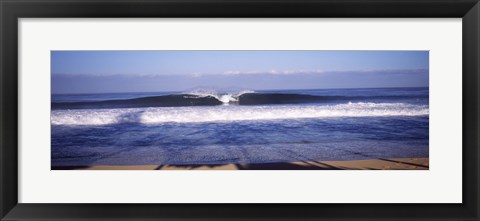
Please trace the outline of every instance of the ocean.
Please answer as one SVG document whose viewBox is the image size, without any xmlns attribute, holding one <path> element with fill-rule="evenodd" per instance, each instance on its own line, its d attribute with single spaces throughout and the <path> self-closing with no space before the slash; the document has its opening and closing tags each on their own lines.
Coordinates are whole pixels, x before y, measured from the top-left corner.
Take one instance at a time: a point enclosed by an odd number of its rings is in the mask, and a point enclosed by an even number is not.
<svg viewBox="0 0 480 221">
<path fill-rule="evenodd" d="M 93 94 L 54 94 L 51 98 L 51 167 L 70 166 L 119 165 L 208 165 L 254 163 L 329 161 L 395 158 L 429 157 L 429 88 L 326 89 L 311 90 L 231 91 L 196 90 L 179 92 Z"/>
</svg>

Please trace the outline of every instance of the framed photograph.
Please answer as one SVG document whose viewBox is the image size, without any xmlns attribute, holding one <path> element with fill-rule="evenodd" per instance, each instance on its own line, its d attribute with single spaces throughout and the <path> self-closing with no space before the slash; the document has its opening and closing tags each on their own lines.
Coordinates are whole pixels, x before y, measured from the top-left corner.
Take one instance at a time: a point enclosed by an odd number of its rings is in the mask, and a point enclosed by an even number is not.
<svg viewBox="0 0 480 221">
<path fill-rule="evenodd" d="M 3 0 L 1 4 L 1 169 L 1 220 L 101 220 L 106 219 L 151 220 L 239 220 L 285 219 L 352 220 L 366 219 L 407 220 L 447 219 L 456 220 L 479 220 L 478 183 L 479 163 L 478 117 L 479 73 L 479 4 L 477 0 L 353 1 L 314 0 L 310 1 L 166 1 L 162 0 L 136 1 L 45 0 L 27 1 Z"/>
<path fill-rule="evenodd" d="M 247 170 L 303 170 L 414 169 L 429 170 L 429 63 L 429 51 L 282 51 L 278 50 L 266 51 L 162 51 L 51 51 L 51 170 L 80 169 L 162 170 L 171 169 Z M 274 65 L 280 69 L 266 69 Z M 230 70 L 236 66 L 241 70 Z"/>
</svg>

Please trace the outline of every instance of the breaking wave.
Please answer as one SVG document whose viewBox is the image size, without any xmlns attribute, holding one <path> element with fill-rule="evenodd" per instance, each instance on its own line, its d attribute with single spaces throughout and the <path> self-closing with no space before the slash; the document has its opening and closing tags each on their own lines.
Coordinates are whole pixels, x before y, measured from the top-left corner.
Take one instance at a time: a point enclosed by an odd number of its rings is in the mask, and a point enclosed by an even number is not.
<svg viewBox="0 0 480 221">
<path fill-rule="evenodd" d="M 256 93 L 252 91 L 244 91 L 233 93 L 218 93 L 214 91 L 193 91 L 188 93 L 146 97 L 118 100 L 93 101 L 77 102 L 52 102 L 51 106 L 53 110 L 70 109 L 102 109 L 125 108 L 169 107 L 207 106 L 213 106 L 233 104 L 236 105 L 257 105 L 282 104 L 324 103 L 342 101 L 342 102 L 353 101 L 360 101 L 376 99 L 377 100 L 384 100 L 404 98 L 412 98 L 411 96 L 324 96 L 301 94 L 267 93 Z M 421 98 L 414 95 L 413 98 Z"/>
<path fill-rule="evenodd" d="M 212 90 L 195 90 L 187 93 L 196 96 L 200 98 L 209 97 L 213 97 L 224 104 L 234 103 L 239 101 L 240 96 L 244 94 L 251 94 L 256 92 L 250 90 L 246 90 L 238 92 L 227 92 L 223 93 Z"/>
<path fill-rule="evenodd" d="M 256 121 L 290 119 L 317 118 L 346 117 L 370 117 L 393 116 L 412 116 L 429 115 L 429 105 L 419 105 L 403 103 L 381 103 L 357 102 L 344 104 L 313 106 L 315 105 L 294 105 L 258 106 L 217 106 L 213 107 L 209 106 L 201 107 L 194 106 L 190 107 L 160 107 L 138 108 L 111 109 L 55 110 L 52 111 L 51 120 L 52 125 L 102 125 L 128 123 L 155 124 L 159 124 L 172 122 L 177 123 L 225 122 L 240 121 Z"/>
</svg>

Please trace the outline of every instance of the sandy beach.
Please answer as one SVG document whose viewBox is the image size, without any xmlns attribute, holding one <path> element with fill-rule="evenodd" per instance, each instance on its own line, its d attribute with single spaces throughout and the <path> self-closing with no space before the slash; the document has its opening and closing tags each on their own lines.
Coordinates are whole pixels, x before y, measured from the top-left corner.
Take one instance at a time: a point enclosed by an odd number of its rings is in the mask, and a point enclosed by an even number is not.
<svg viewBox="0 0 480 221">
<path fill-rule="evenodd" d="M 429 170 L 429 158 L 390 158 L 388 159 L 353 160 L 349 161 L 310 161 L 300 162 L 278 163 L 246 164 L 232 164 L 210 165 L 144 165 L 122 166 L 76 166 L 52 167 L 52 170 Z"/>
</svg>

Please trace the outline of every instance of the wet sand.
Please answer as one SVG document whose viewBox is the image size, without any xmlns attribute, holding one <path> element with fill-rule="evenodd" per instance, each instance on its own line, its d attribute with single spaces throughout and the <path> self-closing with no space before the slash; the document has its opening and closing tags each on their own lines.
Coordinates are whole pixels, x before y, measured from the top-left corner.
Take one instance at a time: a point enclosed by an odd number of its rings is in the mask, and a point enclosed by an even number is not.
<svg viewBox="0 0 480 221">
<path fill-rule="evenodd" d="M 205 164 L 199 165 L 144 165 L 122 166 L 74 166 L 52 167 L 52 170 L 429 170 L 429 158 L 391 158 L 385 159 L 380 159 L 359 160 L 343 161 L 314 161 L 279 163 L 242 164 L 227 164 L 209 165 Z"/>
</svg>

